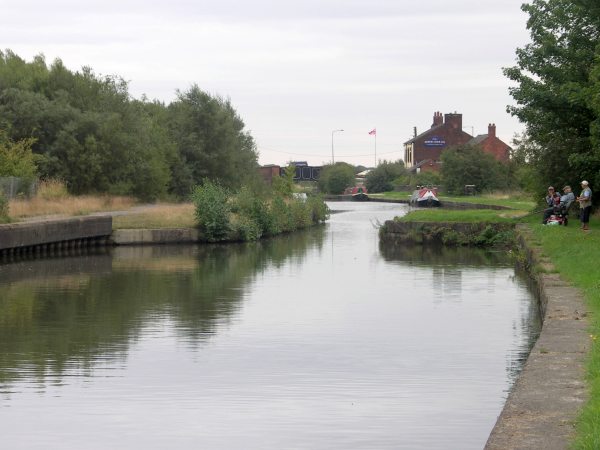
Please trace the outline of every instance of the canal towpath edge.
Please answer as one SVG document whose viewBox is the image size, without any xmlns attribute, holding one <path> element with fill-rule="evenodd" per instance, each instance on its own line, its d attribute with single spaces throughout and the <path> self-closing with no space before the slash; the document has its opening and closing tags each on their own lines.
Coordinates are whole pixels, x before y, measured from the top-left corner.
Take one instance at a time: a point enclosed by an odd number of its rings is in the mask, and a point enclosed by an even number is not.
<svg viewBox="0 0 600 450">
<path fill-rule="evenodd" d="M 519 244 L 525 253 L 529 266 L 541 268 L 537 273 L 533 272 L 537 283 L 543 324 L 541 332 L 523 368 L 510 393 L 485 446 L 485 450 L 526 449 L 564 450 L 568 448 L 574 434 L 577 415 L 588 397 L 585 379 L 585 360 L 590 348 L 590 342 L 585 301 L 582 294 L 553 271 L 552 265 L 532 243 L 531 232 L 527 225 L 518 225 L 517 230 Z"/>
</svg>

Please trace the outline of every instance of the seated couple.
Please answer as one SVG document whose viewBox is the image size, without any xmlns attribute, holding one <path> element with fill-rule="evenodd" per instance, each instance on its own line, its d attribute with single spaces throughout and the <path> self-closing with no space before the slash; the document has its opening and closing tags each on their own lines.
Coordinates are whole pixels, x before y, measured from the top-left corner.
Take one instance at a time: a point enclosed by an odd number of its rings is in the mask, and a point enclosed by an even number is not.
<svg viewBox="0 0 600 450">
<path fill-rule="evenodd" d="M 548 193 L 545 199 L 547 207 L 544 210 L 543 221 L 541 222 L 545 225 L 552 214 L 565 214 L 570 206 L 576 200 L 570 186 L 566 185 L 563 189 L 563 193 L 562 197 L 551 185 L 548 189 Z"/>
</svg>

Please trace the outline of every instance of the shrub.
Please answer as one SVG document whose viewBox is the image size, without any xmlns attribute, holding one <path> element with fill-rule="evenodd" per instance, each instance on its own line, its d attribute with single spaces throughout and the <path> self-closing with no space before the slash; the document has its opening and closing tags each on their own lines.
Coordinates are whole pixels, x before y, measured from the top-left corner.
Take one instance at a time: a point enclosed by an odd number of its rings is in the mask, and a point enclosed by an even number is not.
<svg viewBox="0 0 600 450">
<path fill-rule="evenodd" d="M 312 219 L 312 223 L 320 223 L 326 221 L 329 217 L 330 212 L 328 207 L 321 196 L 316 196 L 312 195 L 307 198 L 306 204 L 309 209 L 311 213 Z"/>
<path fill-rule="evenodd" d="M 464 145 L 446 150 L 441 154 L 442 165 L 441 174 L 445 189 L 450 193 L 462 193 L 465 185 L 474 185 L 477 192 L 487 191 L 497 189 L 503 189 L 509 187 L 510 183 L 507 176 L 507 167 L 501 163 L 495 160 L 491 154 L 483 152 L 480 148 L 467 145 Z"/>
<path fill-rule="evenodd" d="M 0 223 L 5 223 L 9 221 L 9 206 L 8 201 L 2 192 L 0 192 Z"/>
<path fill-rule="evenodd" d="M 228 191 L 217 183 L 205 179 L 202 186 L 195 187 L 192 196 L 192 200 L 195 206 L 195 214 L 198 225 L 206 240 L 213 242 L 225 239 L 231 230 L 230 217 L 231 208 L 229 202 L 229 195 Z"/>
<path fill-rule="evenodd" d="M 292 227 L 292 220 L 291 213 L 290 209 L 281 195 L 276 195 L 272 200 L 269 209 L 271 215 L 273 219 L 273 234 L 277 234 L 289 231 L 291 231 Z"/>
<path fill-rule="evenodd" d="M 245 186 L 236 194 L 232 203 L 232 212 L 245 217 L 255 222 L 259 229 L 261 235 L 269 235 L 273 234 L 273 217 L 267 205 L 266 201 L 260 194 Z"/>
<path fill-rule="evenodd" d="M 366 186 L 369 191 L 374 193 L 379 192 L 384 192 L 393 190 L 393 181 L 398 178 L 406 174 L 406 170 L 402 161 L 390 162 L 384 160 L 374 169 L 369 172 L 366 177 Z"/>
<path fill-rule="evenodd" d="M 238 215 L 231 227 L 231 234 L 234 239 L 242 241 L 253 241 L 257 240 L 261 238 L 263 234 L 258 223 L 250 217 L 242 215 Z"/>
<path fill-rule="evenodd" d="M 312 224 L 312 212 L 305 201 L 300 199 L 294 199 L 290 201 L 289 205 L 293 222 L 293 230 L 304 228 Z"/>
<path fill-rule="evenodd" d="M 342 194 L 346 187 L 354 185 L 355 180 L 354 171 L 354 167 L 344 162 L 339 162 L 333 165 L 325 165 L 320 172 L 318 185 L 321 191 L 330 194 Z"/>
</svg>

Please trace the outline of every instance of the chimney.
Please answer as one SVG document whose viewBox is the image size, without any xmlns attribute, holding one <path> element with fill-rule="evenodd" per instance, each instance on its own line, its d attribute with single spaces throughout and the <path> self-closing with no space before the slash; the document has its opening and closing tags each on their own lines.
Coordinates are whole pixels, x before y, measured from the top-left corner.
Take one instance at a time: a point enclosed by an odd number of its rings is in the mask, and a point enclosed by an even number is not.
<svg viewBox="0 0 600 450">
<path fill-rule="evenodd" d="M 443 117 L 441 112 L 434 112 L 434 114 L 432 128 L 438 125 L 442 125 L 443 123 Z"/>
<path fill-rule="evenodd" d="M 446 124 L 450 126 L 452 128 L 460 132 L 462 131 L 462 114 L 459 114 L 455 112 L 456 113 L 451 113 L 445 114 L 445 120 Z"/>
<path fill-rule="evenodd" d="M 496 138 L 496 125 L 490 123 L 488 126 L 488 137 Z"/>
</svg>

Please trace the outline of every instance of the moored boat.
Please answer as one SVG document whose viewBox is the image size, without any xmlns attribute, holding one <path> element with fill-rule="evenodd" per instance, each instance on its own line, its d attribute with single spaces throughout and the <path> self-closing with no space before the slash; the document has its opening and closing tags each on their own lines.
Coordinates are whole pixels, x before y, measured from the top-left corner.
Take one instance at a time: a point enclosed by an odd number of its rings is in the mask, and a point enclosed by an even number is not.
<svg viewBox="0 0 600 450">
<path fill-rule="evenodd" d="M 433 187 L 421 187 L 416 189 L 412 195 L 410 200 L 410 204 L 415 206 L 426 207 L 435 207 L 440 206 L 440 202 L 437 196 L 437 188 Z"/>
<path fill-rule="evenodd" d="M 358 201 L 365 201 L 369 200 L 369 198 L 366 187 L 362 186 L 356 186 L 352 189 L 351 193 L 353 200 Z"/>
</svg>

